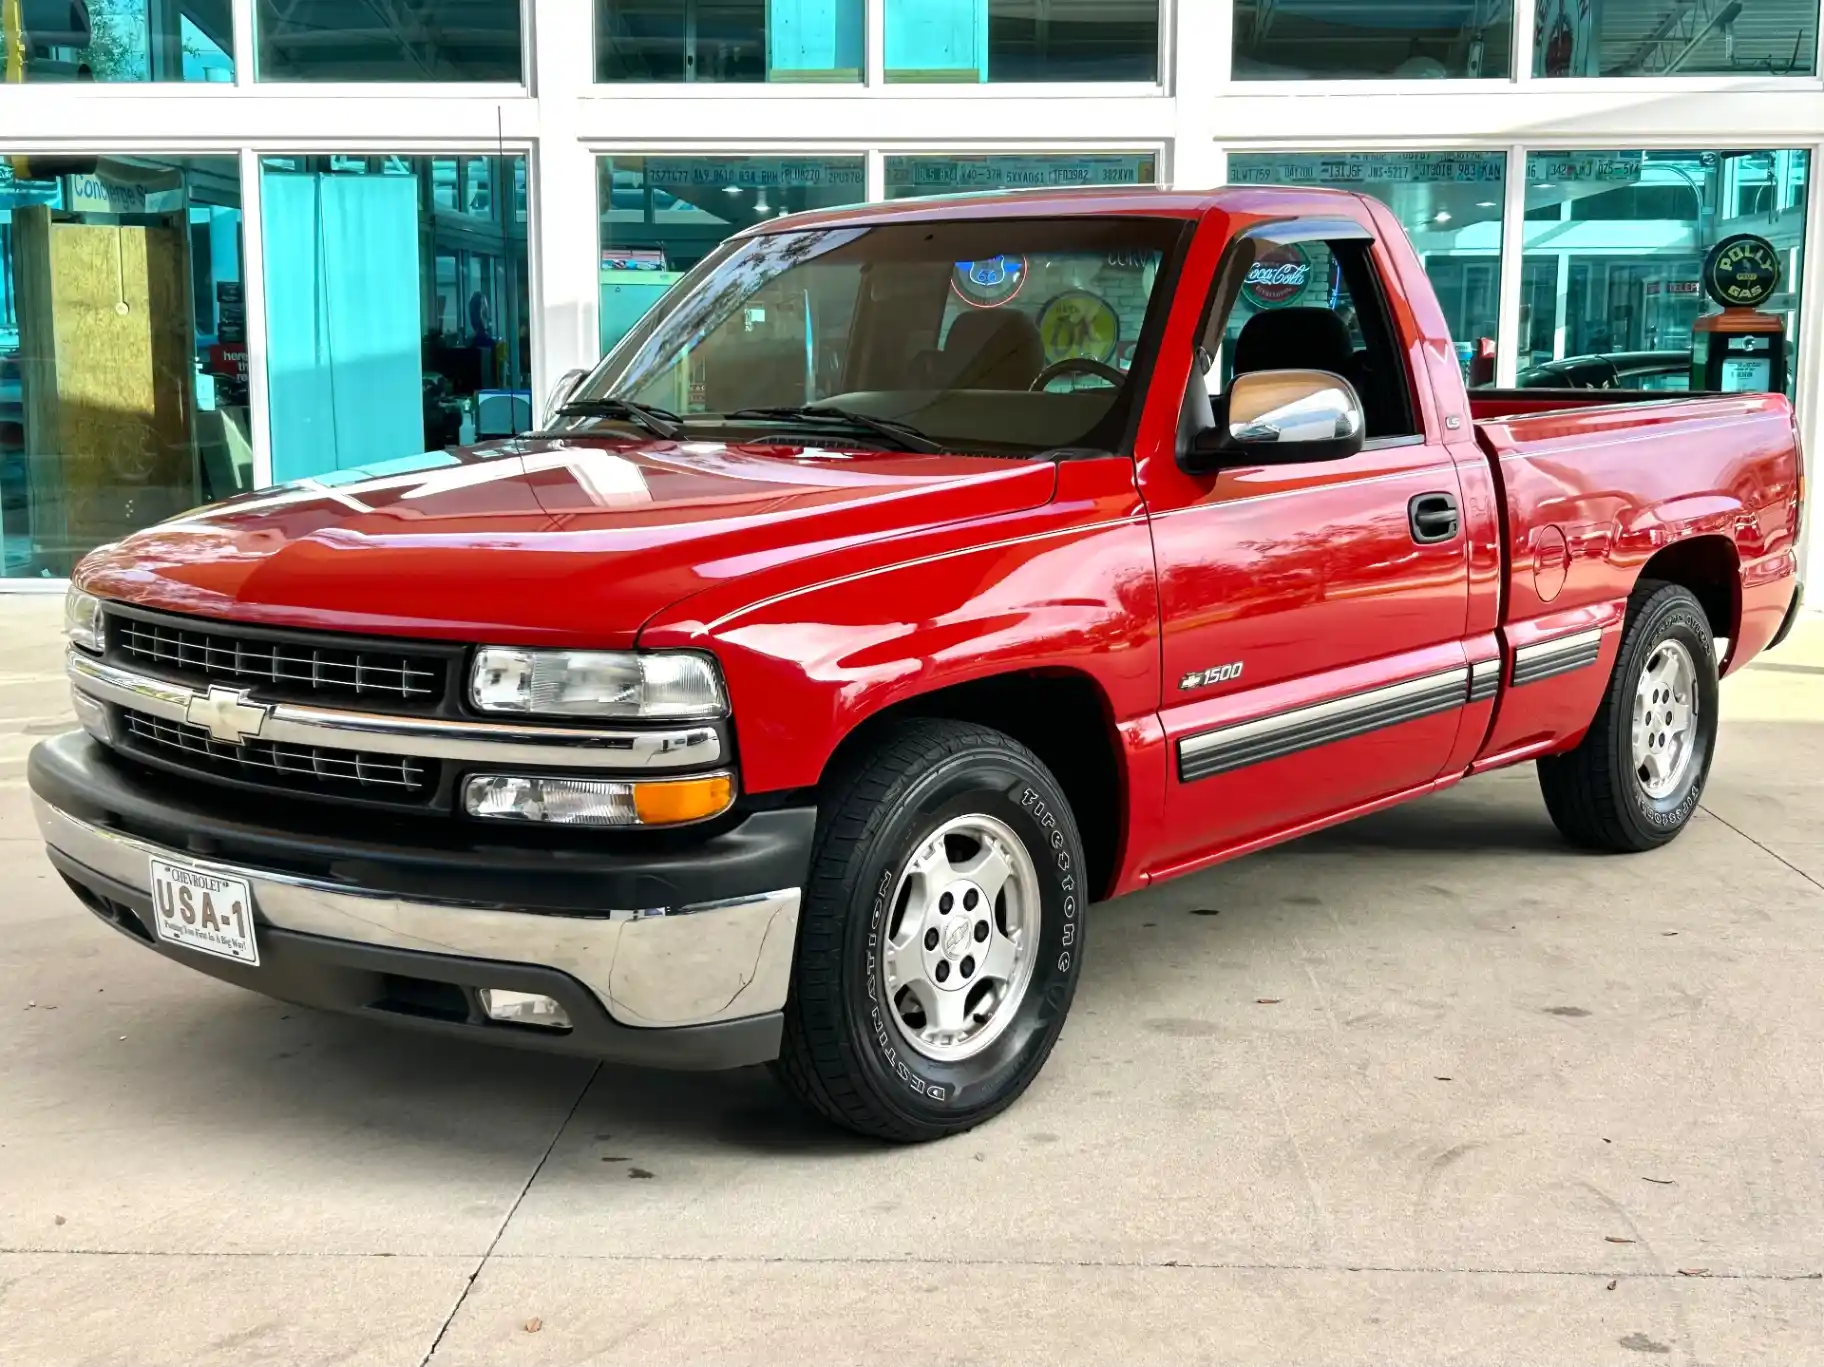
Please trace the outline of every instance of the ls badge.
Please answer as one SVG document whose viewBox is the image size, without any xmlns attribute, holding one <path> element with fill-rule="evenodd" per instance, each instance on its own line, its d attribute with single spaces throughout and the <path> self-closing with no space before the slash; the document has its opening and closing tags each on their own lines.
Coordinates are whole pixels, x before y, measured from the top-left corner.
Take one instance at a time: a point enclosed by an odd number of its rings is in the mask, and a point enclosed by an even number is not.
<svg viewBox="0 0 1824 1367">
<path fill-rule="evenodd" d="M 1193 671 L 1184 675 L 1181 679 L 1179 686 L 1181 691 L 1190 691 L 1238 679 L 1243 673 L 1243 662 L 1232 662 L 1201 671 Z"/>
</svg>

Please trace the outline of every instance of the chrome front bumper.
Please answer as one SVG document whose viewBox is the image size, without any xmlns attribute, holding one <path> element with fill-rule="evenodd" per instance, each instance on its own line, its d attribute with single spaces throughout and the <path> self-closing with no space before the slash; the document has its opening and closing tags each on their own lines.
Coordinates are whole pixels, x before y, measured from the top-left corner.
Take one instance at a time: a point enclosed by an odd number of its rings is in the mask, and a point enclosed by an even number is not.
<svg viewBox="0 0 1824 1367">
<path fill-rule="evenodd" d="M 109 830 L 62 811 L 34 792 L 34 812 L 44 840 L 68 861 L 148 898 L 152 892 L 148 858 L 154 855 L 249 880 L 258 925 L 364 946 L 536 967 L 568 974 L 589 990 L 618 1025 L 657 1028 L 710 1025 L 778 1012 L 786 1002 L 801 894 L 796 887 L 696 905 L 562 914 L 455 900 L 411 899 L 207 858 Z"/>
</svg>

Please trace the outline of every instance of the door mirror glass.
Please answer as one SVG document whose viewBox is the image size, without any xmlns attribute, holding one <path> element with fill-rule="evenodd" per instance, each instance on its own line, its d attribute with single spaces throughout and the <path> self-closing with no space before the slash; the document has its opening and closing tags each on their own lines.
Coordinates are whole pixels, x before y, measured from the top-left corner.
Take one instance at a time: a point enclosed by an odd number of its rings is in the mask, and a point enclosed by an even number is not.
<svg viewBox="0 0 1824 1367">
<path fill-rule="evenodd" d="M 548 430 L 557 419 L 559 410 L 567 403 L 587 374 L 584 369 L 571 369 L 563 374 L 553 386 L 544 411 L 541 427 Z"/>
<path fill-rule="evenodd" d="M 1225 397 L 1215 407 L 1215 426 L 1199 434 L 1190 446 L 1188 466 L 1194 474 L 1228 466 L 1273 464 L 1342 459 L 1361 451 L 1366 421 L 1360 397 L 1346 378 L 1323 370 L 1286 369 L 1245 373 L 1234 378 Z"/>
</svg>

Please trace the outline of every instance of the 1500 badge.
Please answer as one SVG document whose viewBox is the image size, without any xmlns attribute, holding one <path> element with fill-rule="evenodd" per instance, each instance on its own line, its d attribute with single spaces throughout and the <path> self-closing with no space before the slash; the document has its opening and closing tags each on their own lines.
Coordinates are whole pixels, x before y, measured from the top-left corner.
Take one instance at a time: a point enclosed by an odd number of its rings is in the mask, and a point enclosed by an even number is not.
<svg viewBox="0 0 1824 1367">
<path fill-rule="evenodd" d="M 1238 679 L 1243 671 L 1243 662 L 1232 662 L 1201 671 L 1192 671 L 1182 677 L 1179 685 L 1180 691 L 1189 691 Z"/>
</svg>

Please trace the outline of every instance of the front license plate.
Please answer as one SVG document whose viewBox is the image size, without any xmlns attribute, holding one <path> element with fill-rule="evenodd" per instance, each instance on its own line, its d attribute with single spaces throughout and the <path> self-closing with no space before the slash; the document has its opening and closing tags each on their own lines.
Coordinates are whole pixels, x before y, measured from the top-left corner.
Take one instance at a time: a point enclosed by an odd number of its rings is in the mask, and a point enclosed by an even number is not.
<svg viewBox="0 0 1824 1367">
<path fill-rule="evenodd" d="M 154 922 L 160 940 L 257 966 L 259 959 L 253 923 L 251 895 L 249 881 L 151 857 L 150 866 L 155 911 Z"/>
</svg>

